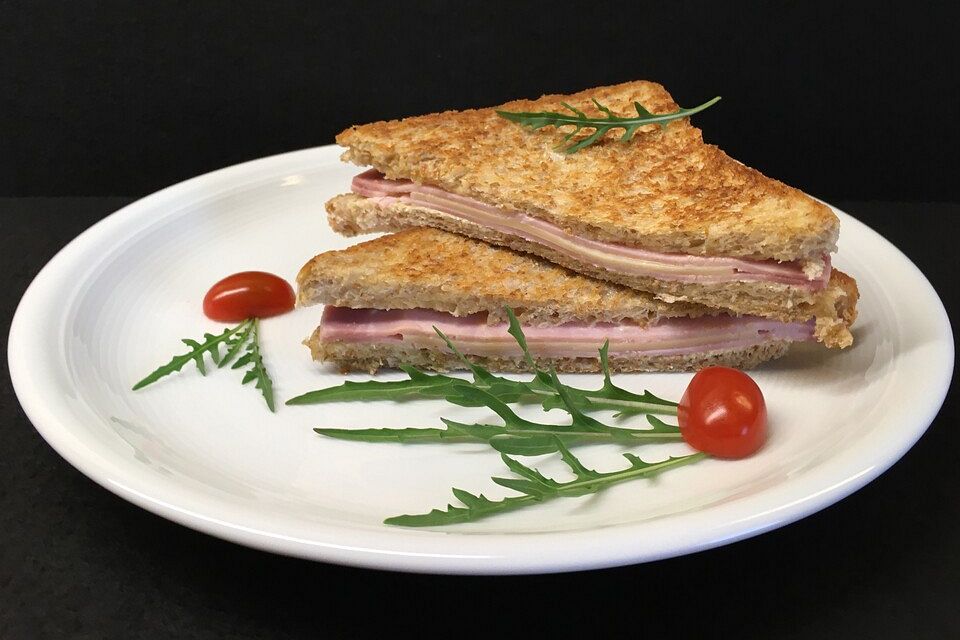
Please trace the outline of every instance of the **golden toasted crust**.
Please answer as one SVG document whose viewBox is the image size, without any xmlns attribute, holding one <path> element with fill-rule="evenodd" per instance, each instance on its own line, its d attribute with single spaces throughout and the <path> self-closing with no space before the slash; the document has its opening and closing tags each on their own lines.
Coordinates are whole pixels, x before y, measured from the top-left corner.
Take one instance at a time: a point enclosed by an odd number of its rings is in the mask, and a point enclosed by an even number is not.
<svg viewBox="0 0 960 640">
<path fill-rule="evenodd" d="M 694 316 L 719 313 L 718 309 L 688 302 L 665 303 L 646 293 L 580 275 L 540 259 L 432 228 L 415 228 L 362 243 L 346 249 L 319 254 L 305 265 L 297 276 L 299 304 L 304 305 L 321 303 L 354 308 L 404 309 L 428 308 L 459 315 L 488 311 L 491 322 L 503 320 L 503 305 L 513 306 L 523 324 L 557 324 L 570 321 L 593 322 L 634 322 L 641 325 L 659 317 Z M 843 347 L 853 343 L 848 324 L 854 320 L 857 297 L 855 281 L 835 269 L 828 287 L 813 304 L 802 304 L 767 315 L 786 321 L 805 321 L 817 318 L 817 338 L 828 347 Z"/>
<path fill-rule="evenodd" d="M 323 343 L 316 332 L 304 343 L 310 347 L 314 360 L 333 363 L 341 372 L 362 371 L 374 373 L 381 368 L 394 368 L 403 365 L 436 371 L 460 370 L 467 368 L 457 356 L 440 351 L 414 348 L 407 345 L 358 344 L 354 343 Z M 763 362 L 786 355 L 791 343 L 780 341 L 772 341 L 744 349 L 724 350 L 689 355 L 655 356 L 612 353 L 608 361 L 613 372 L 693 371 L 709 366 L 723 366 L 745 369 L 753 368 Z M 542 369 L 553 367 L 559 372 L 580 373 L 596 373 L 601 371 L 598 358 L 535 358 L 536 364 Z M 503 372 L 520 372 L 531 370 L 522 358 L 485 357 L 468 355 L 470 360 L 492 371 Z"/>
<path fill-rule="evenodd" d="M 828 287 L 817 301 L 812 310 L 816 319 L 816 337 L 828 347 L 839 348 L 845 348 L 851 346 L 853 342 L 853 337 L 850 328 L 857 318 L 857 310 L 856 306 L 859 299 L 859 291 L 855 280 L 847 274 L 834 269 L 831 275 L 831 280 Z"/>
<path fill-rule="evenodd" d="M 474 198 L 505 209 L 520 211 L 549 221 L 577 235 L 667 252 L 771 258 L 780 260 L 815 259 L 834 250 L 840 223 L 831 210 L 808 196 L 735 161 L 714 146 L 703 143 L 701 132 L 686 120 L 671 122 L 663 132 L 655 124 L 642 128 L 628 144 L 617 140 L 623 130 L 613 130 L 599 143 L 569 155 L 555 150 L 564 135 L 552 127 L 533 132 L 496 115 L 494 108 L 448 112 L 351 127 L 337 136 L 337 142 L 348 148 L 342 158 L 360 165 L 371 165 L 392 178 L 406 178 Z M 635 100 L 654 113 L 674 112 L 678 107 L 662 85 L 638 81 L 591 89 L 570 95 L 548 95 L 536 100 L 517 100 L 496 108 L 511 111 L 560 111 L 564 101 L 594 116 L 602 115 L 590 100 L 594 97 L 620 115 L 630 114 Z"/>
<path fill-rule="evenodd" d="M 572 321 L 599 322 L 619 322 L 627 320 L 640 324 L 657 317 L 690 316 L 717 314 L 718 310 L 691 303 L 668 304 L 649 294 L 585 277 L 548 262 L 461 236 L 430 228 L 414 228 L 359 244 L 341 251 L 331 251 L 318 255 L 303 267 L 297 277 L 299 304 L 304 305 L 322 303 L 355 308 L 430 308 L 459 316 L 488 311 L 490 323 L 504 320 L 504 305 L 510 305 L 524 324 L 555 324 Z"/>
</svg>

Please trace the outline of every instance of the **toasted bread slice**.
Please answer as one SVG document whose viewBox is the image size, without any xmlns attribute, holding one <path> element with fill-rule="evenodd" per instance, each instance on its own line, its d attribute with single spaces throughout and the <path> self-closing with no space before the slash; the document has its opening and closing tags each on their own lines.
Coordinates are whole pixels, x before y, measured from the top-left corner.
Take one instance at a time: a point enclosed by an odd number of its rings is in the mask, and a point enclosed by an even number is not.
<svg viewBox="0 0 960 640">
<path fill-rule="evenodd" d="M 559 324 L 572 321 L 616 323 L 626 321 L 642 324 L 660 317 L 715 315 L 719 310 L 692 303 L 669 304 L 656 299 L 653 295 L 585 277 L 546 261 L 433 228 L 414 228 L 358 244 L 340 251 L 330 251 L 316 256 L 302 268 L 297 277 L 299 305 L 321 303 L 356 308 L 401 309 L 427 308 L 462 316 L 487 311 L 490 323 L 505 321 L 504 305 L 510 306 L 523 324 Z"/>
<path fill-rule="evenodd" d="M 686 120 L 673 121 L 663 131 L 655 124 L 640 129 L 631 142 L 620 142 L 621 129 L 610 132 L 598 143 L 569 156 L 557 149 L 565 133 L 550 127 L 532 132 L 497 115 L 494 108 L 447 112 L 351 127 L 337 136 L 337 142 L 347 148 L 342 158 L 360 165 L 371 165 L 391 179 L 408 179 L 504 209 L 543 219 L 576 236 L 661 252 L 709 256 L 729 256 L 786 261 L 817 260 L 835 250 L 840 223 L 829 207 L 728 157 L 717 147 L 703 143 L 701 132 Z M 590 101 L 594 98 L 620 115 L 632 113 L 635 100 L 654 113 L 673 112 L 679 107 L 660 84 L 638 81 L 586 90 L 572 95 L 548 95 L 535 100 L 517 100 L 496 108 L 509 111 L 564 111 L 563 101 L 595 117 L 604 115 Z M 357 224 L 354 230 L 368 230 Z"/>
<path fill-rule="evenodd" d="M 490 323 L 504 321 L 504 306 L 512 306 L 522 325 L 553 325 L 576 321 L 587 323 L 606 322 L 644 325 L 662 318 L 721 314 L 717 309 L 689 302 L 668 304 L 644 292 L 582 276 L 544 260 L 432 228 L 415 228 L 362 243 L 346 249 L 319 254 L 305 265 L 297 276 L 299 305 L 326 304 L 340 307 L 390 309 L 429 309 L 464 316 L 486 311 Z M 804 322 L 816 318 L 816 337 L 828 347 L 845 347 L 853 343 L 849 328 L 856 316 L 857 289 L 853 280 L 835 269 L 826 293 L 814 305 L 800 304 L 776 318 L 785 322 Z M 325 352 L 316 345 L 310 345 L 316 354 Z"/>
<path fill-rule="evenodd" d="M 794 317 L 796 309 L 816 306 L 827 292 L 772 282 L 741 282 L 705 283 L 662 280 L 651 277 L 615 272 L 541 244 L 495 230 L 443 212 L 409 203 L 362 197 L 355 194 L 343 194 L 327 202 L 328 220 L 334 230 L 348 236 L 374 232 L 394 232 L 422 226 L 437 228 L 537 256 L 581 274 L 625 286 L 643 292 L 652 292 L 660 300 L 671 303 L 692 302 L 738 314 L 749 314 L 788 320 Z"/>
</svg>

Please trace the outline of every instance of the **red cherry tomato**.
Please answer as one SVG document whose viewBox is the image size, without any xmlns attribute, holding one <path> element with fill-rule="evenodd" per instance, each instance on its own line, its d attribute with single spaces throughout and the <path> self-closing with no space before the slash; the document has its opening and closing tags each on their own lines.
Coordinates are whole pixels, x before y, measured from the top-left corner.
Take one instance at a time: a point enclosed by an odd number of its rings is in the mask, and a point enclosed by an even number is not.
<svg viewBox="0 0 960 640">
<path fill-rule="evenodd" d="M 214 284 L 204 297 L 203 306 L 204 314 L 212 320 L 227 322 L 236 322 L 253 317 L 263 318 L 278 315 L 291 310 L 295 304 L 295 296 L 292 288 L 284 279 L 269 273 L 257 271 L 247 271 L 231 275 Z"/>
<path fill-rule="evenodd" d="M 678 421 L 683 438 L 691 447 L 718 457 L 737 458 L 748 456 L 758 450 L 766 440 L 767 414 L 764 398 L 755 381 L 743 371 L 725 367 L 708 367 L 696 373 L 689 384 L 678 406 Z"/>
</svg>

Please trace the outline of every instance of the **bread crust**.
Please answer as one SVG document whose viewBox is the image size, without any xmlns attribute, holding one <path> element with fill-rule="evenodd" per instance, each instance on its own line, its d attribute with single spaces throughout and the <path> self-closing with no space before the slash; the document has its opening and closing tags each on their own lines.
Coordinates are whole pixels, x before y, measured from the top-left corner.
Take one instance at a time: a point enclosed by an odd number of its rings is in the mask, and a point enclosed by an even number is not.
<svg viewBox="0 0 960 640">
<path fill-rule="evenodd" d="M 437 229 L 417 227 L 340 250 L 322 253 L 306 263 L 297 276 L 299 305 L 326 304 L 356 308 L 404 309 L 429 308 L 461 316 L 486 311 L 490 322 L 504 321 L 504 305 L 512 306 L 523 324 L 558 324 L 566 322 L 629 322 L 642 325 L 662 317 L 717 315 L 721 310 L 689 302 L 667 303 L 646 292 L 590 278 L 535 257 Z M 855 319 L 856 284 L 850 277 L 835 270 L 827 289 L 816 301 L 759 314 L 785 321 L 805 321 L 817 318 L 817 338 L 828 347 L 843 347 L 853 343 L 848 325 Z"/>
<path fill-rule="evenodd" d="M 428 308 L 461 316 L 487 311 L 490 323 L 505 321 L 504 305 L 509 305 L 524 324 L 557 324 L 567 322 L 632 322 L 640 325 L 660 317 L 715 315 L 720 311 L 691 303 L 667 304 L 650 294 L 588 278 L 546 261 L 434 228 L 423 227 L 409 229 L 352 246 L 347 249 L 320 254 L 304 265 L 297 277 L 299 305 L 320 303 L 357 308 L 405 309 Z"/>
<path fill-rule="evenodd" d="M 319 332 L 315 332 L 305 343 L 310 347 L 314 360 L 335 365 L 341 372 L 362 371 L 373 373 L 382 368 L 396 368 L 401 364 L 434 371 L 462 370 L 466 368 L 462 361 L 455 355 L 435 350 L 420 349 L 405 345 L 391 345 L 360 343 L 323 343 L 319 337 Z M 763 362 L 781 357 L 787 353 L 790 343 L 782 341 L 770 341 L 745 349 L 723 350 L 688 355 L 650 356 L 635 354 L 611 354 L 608 360 L 612 372 L 670 372 L 693 371 L 709 366 L 726 366 L 741 369 L 751 369 Z M 558 371 L 573 373 L 597 373 L 601 371 L 599 357 L 589 358 L 535 358 L 536 365 L 542 369 L 553 367 Z M 469 360 L 492 371 L 505 372 L 526 372 L 531 370 L 521 357 L 500 358 L 468 356 Z"/>
<path fill-rule="evenodd" d="M 653 113 L 668 113 L 678 108 L 669 93 L 658 83 L 637 81 L 590 89 L 569 95 L 546 95 L 536 100 L 518 100 L 493 108 L 446 112 L 351 127 L 337 136 L 337 142 L 347 148 L 342 159 L 364 166 L 371 165 L 391 178 L 409 179 L 470 197 L 498 207 L 542 218 L 576 235 L 659 251 L 786 260 L 816 259 L 835 250 L 840 223 L 829 207 L 794 189 L 730 158 L 717 147 L 703 143 L 701 132 L 686 119 L 670 123 L 663 132 L 656 124 L 641 128 L 629 144 L 618 141 L 623 130 L 612 130 L 599 143 L 569 155 L 556 150 L 565 133 L 549 127 L 533 132 L 496 115 L 495 109 L 514 111 L 562 111 L 564 101 L 594 116 L 602 115 L 590 100 L 594 97 L 620 115 L 634 113 L 632 103 L 637 100 Z"/>
</svg>

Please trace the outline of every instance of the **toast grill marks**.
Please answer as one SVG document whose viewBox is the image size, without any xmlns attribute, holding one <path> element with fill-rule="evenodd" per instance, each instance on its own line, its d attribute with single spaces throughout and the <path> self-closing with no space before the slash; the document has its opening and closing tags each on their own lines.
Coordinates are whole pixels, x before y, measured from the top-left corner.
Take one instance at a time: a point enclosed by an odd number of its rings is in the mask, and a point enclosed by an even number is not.
<svg viewBox="0 0 960 640">
<path fill-rule="evenodd" d="M 756 317 L 705 316 L 697 318 L 668 318 L 644 327 L 626 324 L 572 322 L 553 326 L 523 326 L 530 353 L 537 358 L 595 358 L 600 347 L 609 339 L 609 353 L 627 356 L 680 356 L 748 349 L 770 342 L 814 341 L 814 321 L 784 323 Z M 351 345 L 398 346 L 451 353 L 433 329 L 437 326 L 466 355 L 499 358 L 521 358 L 522 353 L 515 341 L 508 333 L 506 323 L 489 324 L 484 312 L 462 317 L 427 309 L 397 310 L 361 309 L 327 306 L 315 337 L 318 342 L 328 345 L 338 343 Z"/>
<path fill-rule="evenodd" d="M 521 214 L 510 213 L 464 196 L 448 193 L 435 187 L 416 184 L 408 180 L 388 180 L 374 168 L 355 177 L 351 189 L 358 195 L 375 199 L 384 204 L 397 201 L 437 210 L 549 248 L 612 272 L 679 282 L 716 284 L 740 282 L 758 282 L 783 284 L 813 292 L 824 290 L 830 278 L 830 257 L 824 255 L 822 266 L 798 261 L 750 260 L 741 258 L 663 253 L 578 237 L 546 221 Z"/>
</svg>

